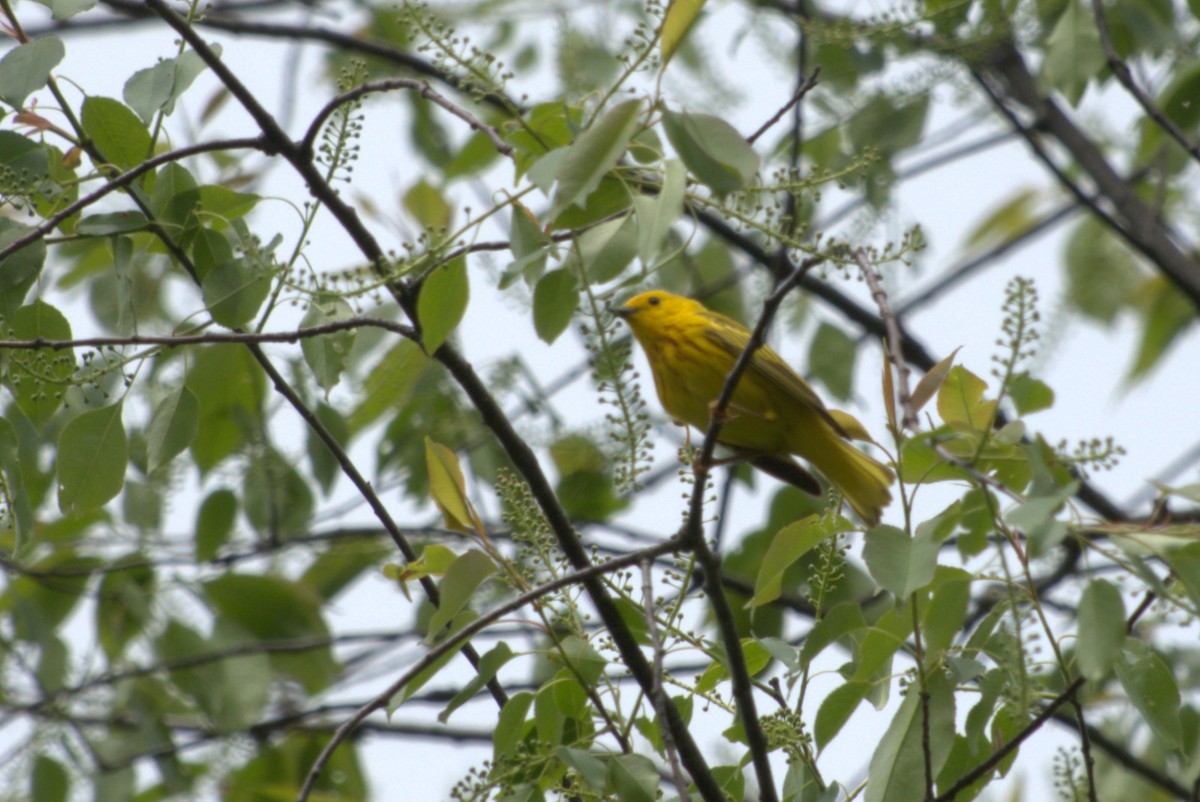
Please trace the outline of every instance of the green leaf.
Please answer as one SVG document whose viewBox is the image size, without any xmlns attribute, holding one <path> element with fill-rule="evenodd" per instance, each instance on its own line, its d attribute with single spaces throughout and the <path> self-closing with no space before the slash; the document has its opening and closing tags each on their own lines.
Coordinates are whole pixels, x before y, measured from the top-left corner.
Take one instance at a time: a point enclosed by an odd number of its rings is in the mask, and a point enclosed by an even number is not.
<svg viewBox="0 0 1200 802">
<path fill-rule="evenodd" d="M 974 250 L 981 249 L 985 246 L 993 246 L 1013 240 L 1028 231 L 1037 221 L 1036 211 L 1040 192 L 1031 188 L 1020 188 L 1007 200 L 994 209 L 967 234 L 966 241 L 967 248 Z"/>
<path fill-rule="evenodd" d="M 1067 299 L 1080 313 L 1101 323 L 1111 324 L 1122 309 L 1129 305 L 1140 276 L 1133 254 L 1123 240 L 1118 239 L 1110 227 L 1089 215 L 1076 227 L 1067 243 L 1064 261 L 1067 283 Z"/>
<path fill-rule="evenodd" d="M 548 273 L 539 280 L 534 291 L 533 305 L 534 327 L 539 338 L 548 343 L 553 343 L 567 328 L 574 314 L 578 301 L 578 293 L 575 274 L 568 268 L 561 268 Z"/>
<path fill-rule="evenodd" d="M 800 651 L 800 663 L 805 667 L 830 644 L 854 632 L 866 628 L 867 624 L 860 605 L 856 602 L 848 601 L 836 605 L 822 615 L 811 628 Z"/>
<path fill-rule="evenodd" d="M 757 607 L 771 602 L 780 597 L 784 572 L 807 552 L 825 540 L 846 529 L 835 521 L 813 514 L 780 529 L 774 536 L 760 565 L 754 588 L 754 594 L 746 607 Z"/>
<path fill-rule="evenodd" d="M 104 236 L 140 232 L 148 229 L 149 221 L 141 211 L 135 210 L 91 215 L 80 220 L 75 229 L 76 233 L 81 236 Z"/>
<path fill-rule="evenodd" d="M 135 72 L 124 85 L 123 99 L 148 126 L 152 123 L 155 116 L 160 112 L 169 116 L 174 110 L 176 102 L 197 77 L 208 65 L 195 51 L 188 51 L 175 58 L 164 59 L 152 67 Z M 222 51 L 221 44 L 211 43 L 210 46 L 218 56 Z"/>
<path fill-rule="evenodd" d="M 149 205 L 155 219 L 176 237 L 181 236 L 186 230 L 195 228 L 198 220 L 196 212 L 200 202 L 198 183 L 192 174 L 181 165 L 173 163 L 162 166 L 155 175 L 149 201 Z"/>
<path fill-rule="evenodd" d="M 1007 392 L 1017 409 L 1018 414 L 1023 416 L 1052 407 L 1055 399 L 1054 391 L 1048 385 L 1026 373 L 1022 373 L 1011 380 L 1008 385 Z"/>
<path fill-rule="evenodd" d="M 312 474 L 327 497 L 332 490 L 342 471 L 342 467 L 334 453 L 318 434 L 316 428 L 309 426 L 306 433 L 306 450 L 309 458 Z M 323 402 L 317 404 L 315 411 L 317 417 L 326 430 L 343 449 L 349 444 L 351 438 L 347 419 L 335 408 Z"/>
<path fill-rule="evenodd" d="M 510 243 L 514 262 L 507 266 L 499 280 L 499 289 L 504 290 L 519 278 L 523 278 L 531 286 L 544 272 L 547 256 L 546 247 L 550 241 L 531 212 L 523 205 L 514 200 L 510 231 Z"/>
<path fill-rule="evenodd" d="M 212 492 L 205 499 L 198 510 L 195 528 L 195 560 L 202 562 L 211 560 L 216 557 L 220 549 L 228 540 L 233 528 L 238 508 L 237 496 L 225 487 Z"/>
<path fill-rule="evenodd" d="M 433 500 L 441 512 L 447 528 L 463 532 L 482 531 L 482 524 L 467 495 L 464 476 L 456 454 L 445 446 L 435 442 L 426 436 L 424 441 L 426 463 Z"/>
<path fill-rule="evenodd" d="M 581 263 L 582 273 L 588 283 L 595 284 L 607 282 L 619 276 L 636 254 L 638 234 L 637 225 L 632 214 L 601 223 L 582 233 L 576 241 L 575 252 Z"/>
<path fill-rule="evenodd" d="M 477 549 L 471 549 L 460 556 L 448 567 L 440 584 L 441 598 L 438 608 L 430 619 L 427 631 L 428 638 L 432 639 L 439 635 L 441 631 L 459 612 L 465 608 L 473 594 L 484 581 L 498 570 L 494 561 L 485 553 Z"/>
<path fill-rule="evenodd" d="M 1089 6 L 1085 7 L 1081 0 L 1068 0 L 1062 13 L 1046 41 L 1045 48 L 1046 53 L 1040 76 L 1046 83 L 1060 91 L 1072 106 L 1078 105 L 1090 80 L 1098 75 L 1106 62 L 1097 27 Z"/>
<path fill-rule="evenodd" d="M 1198 607 L 1200 604 L 1200 543 L 1193 543 L 1181 548 L 1166 551 L 1162 556 L 1184 588 Z M 1200 486 L 1193 486 L 1193 491 L 1200 490 Z"/>
<path fill-rule="evenodd" d="M 65 48 L 61 40 L 52 36 L 45 36 L 10 49 L 0 61 L 0 99 L 18 109 L 22 108 L 28 96 L 46 86 L 52 70 L 61 62 L 65 55 Z"/>
<path fill-rule="evenodd" d="M 954 360 L 961 347 L 960 346 L 926 372 L 921 378 L 912 392 L 910 399 L 915 412 L 919 412 L 924 406 L 941 388 L 953 365 Z"/>
<path fill-rule="evenodd" d="M 570 145 L 556 172 L 556 189 L 551 217 L 557 217 L 560 212 L 573 205 L 583 206 L 587 198 L 599 185 L 601 180 L 619 161 L 638 126 L 642 104 L 641 100 L 630 100 L 613 107 L 597 120 Z"/>
<path fill-rule="evenodd" d="M 585 750 L 560 746 L 555 751 L 555 755 L 578 774 L 588 789 L 598 794 L 604 793 L 608 771 L 603 761 L 598 757 Z"/>
<path fill-rule="evenodd" d="M 1126 637 L 1126 614 L 1120 591 L 1113 585 L 1103 580 L 1094 580 L 1085 588 L 1079 605 L 1076 650 L 1080 671 L 1088 680 L 1099 681 L 1106 677 L 1119 656 Z"/>
<path fill-rule="evenodd" d="M 857 353 L 855 340 L 838 327 L 822 322 L 818 328 L 811 345 L 809 355 L 809 369 L 813 376 L 820 380 L 837 399 L 846 400 L 851 396 L 854 371 Z"/>
<path fill-rule="evenodd" d="M 1191 301 L 1166 276 L 1155 276 L 1146 280 L 1139 292 L 1139 304 L 1144 327 L 1135 360 L 1129 374 L 1128 381 L 1133 382 L 1144 377 L 1159 363 L 1170 347 L 1188 327 L 1196 323 L 1196 310 Z"/>
<path fill-rule="evenodd" d="M 210 347 L 191 349 L 192 358 L 185 384 L 196 396 L 199 403 L 199 430 L 205 434 L 191 441 L 191 454 L 203 474 L 225 458 L 244 448 L 259 429 L 266 388 L 262 370 L 246 348 L 238 344 L 222 344 Z"/>
<path fill-rule="evenodd" d="M 657 196 L 637 195 L 633 200 L 637 215 L 638 231 L 638 257 L 648 271 L 654 267 L 667 242 L 671 227 L 682 217 L 686 187 L 686 170 L 679 160 L 671 159 L 664 162 L 662 183 Z"/>
<path fill-rule="evenodd" d="M 455 329 L 465 314 L 469 299 L 469 284 L 465 257 L 459 257 L 431 271 L 422 282 L 418 302 L 418 319 L 421 329 L 422 345 L 426 353 L 432 355 Z"/>
<path fill-rule="evenodd" d="M 273 449 L 255 450 L 246 465 L 243 479 L 245 516 L 255 529 L 274 538 L 299 536 L 306 533 L 314 504 L 313 496 L 306 479 L 299 474 L 291 460 L 286 459 Z"/>
<path fill-rule="evenodd" d="M 42 427 L 62 405 L 68 383 L 75 371 L 74 349 L 53 350 L 40 349 L 23 353 L 20 358 L 10 356 L 7 363 L 7 382 L 21 409 L 37 427 Z M 69 323 L 59 310 L 40 300 L 16 310 L 9 324 L 14 339 L 70 340 L 72 335 Z"/>
<path fill-rule="evenodd" d="M 738 131 L 722 119 L 714 116 L 672 112 L 668 109 L 663 111 L 663 124 L 668 138 L 687 167 L 696 178 L 721 196 L 746 188 L 757 172 L 760 162 L 760 156 Z"/>
<path fill-rule="evenodd" d="M 908 802 L 925 797 L 926 760 L 936 777 L 949 754 L 954 739 L 955 725 L 955 701 L 953 683 L 936 672 L 928 678 L 926 687 L 929 695 L 927 723 L 916 684 L 912 685 L 880 741 L 871 759 L 868 774 L 869 778 L 864 797 L 867 802 Z"/>
<path fill-rule="evenodd" d="M 927 654 L 934 655 L 949 649 L 954 639 L 959 633 L 968 613 L 970 597 L 970 575 L 958 569 L 939 565 L 935 572 L 934 584 L 935 590 L 922 616 L 924 645 Z"/>
<path fill-rule="evenodd" d="M 523 690 L 511 696 L 500 712 L 493 734 L 494 756 L 497 760 L 515 752 L 519 743 L 521 743 L 528 728 L 526 718 L 529 710 L 535 699 L 534 694 Z"/>
<path fill-rule="evenodd" d="M 221 185 L 203 185 L 198 188 L 201 209 L 204 216 L 204 221 L 216 231 L 225 231 L 231 222 L 247 215 L 261 199 L 257 194 L 238 192 Z"/>
<path fill-rule="evenodd" d="M 818 749 L 822 751 L 838 733 L 866 696 L 871 687 L 870 683 L 859 680 L 846 682 L 832 691 L 820 702 L 814 726 L 814 735 Z"/>
<path fill-rule="evenodd" d="M 489 682 L 493 679 L 499 670 L 513 657 L 515 652 L 503 641 L 481 656 L 476 673 L 451 700 L 438 716 L 438 720 L 443 724 L 447 722 L 454 711 L 473 698 Z"/>
<path fill-rule="evenodd" d="M 141 163 L 150 155 L 152 141 L 149 132 L 139 118 L 129 107 L 114 99 L 96 96 L 85 98 L 82 105 L 81 122 L 85 133 L 107 161 L 123 169 L 127 170 Z"/>
<path fill-rule="evenodd" d="M 101 506 L 116 496 L 124 485 L 126 469 L 129 458 L 128 443 L 122 419 L 123 405 L 118 403 L 111 406 L 82 413 L 67 423 L 58 437 L 58 460 L 56 465 L 59 507 L 65 514 L 76 514 Z"/>
<path fill-rule="evenodd" d="M 960 431 L 982 432 L 990 429 L 995 413 L 996 401 L 983 401 L 983 392 L 987 387 L 987 383 L 960 365 L 951 368 L 944 382 L 938 392 L 938 411 L 943 421 Z"/>
<path fill-rule="evenodd" d="M 56 21 L 62 21 L 95 7 L 97 0 L 35 0 L 40 4 L 52 10 L 52 18 Z"/>
<path fill-rule="evenodd" d="M 621 754 L 613 756 L 609 761 L 608 775 L 620 802 L 656 802 L 659 776 L 654 763 L 641 754 Z"/>
<path fill-rule="evenodd" d="M 1172 671 L 1162 658 L 1150 647 L 1138 640 L 1128 639 L 1113 665 L 1116 673 L 1132 704 L 1141 714 L 1153 733 L 1170 749 L 1178 749 L 1182 742 L 1182 727 L 1180 717 L 1181 695 Z"/>
<path fill-rule="evenodd" d="M 313 372 L 319 386 L 327 391 L 337 385 L 355 341 L 356 333 L 354 329 L 345 329 L 337 332 L 301 339 L 301 348 L 306 363 Z M 313 297 L 300 324 L 301 328 L 313 328 L 354 318 L 355 314 L 349 303 L 339 296 L 329 293 L 322 293 Z"/>
<path fill-rule="evenodd" d="M 192 697 L 198 707 L 224 731 L 243 730 L 257 720 L 270 697 L 273 675 L 267 654 L 250 653 L 219 660 L 205 659 L 220 651 L 241 645 L 245 633 L 219 620 L 210 636 L 203 636 L 173 618 L 155 640 L 155 652 L 160 661 L 195 665 L 170 671 L 170 677 L 175 689 Z"/>
<path fill-rule="evenodd" d="M 36 278 L 41 273 L 47 253 L 45 242 L 39 239 L 4 258 L 0 263 L 0 293 L 7 295 L 11 293 L 14 307 L 21 302 Z M 9 246 L 27 234 L 31 228 L 6 218 L 0 218 L 0 249 Z M 0 308 L 0 313 L 6 317 L 10 314 L 4 308 Z M 6 132 L 0 131 L 0 141 L 3 137 Z"/>
<path fill-rule="evenodd" d="M 104 574 L 98 587 L 95 614 L 95 625 L 100 641 L 111 666 L 123 655 L 128 642 L 142 633 L 147 622 L 151 620 L 156 579 L 154 571 L 147 563 L 146 555 L 136 552 L 113 562 L 111 567 L 115 569 Z"/>
<path fill-rule="evenodd" d="M 43 754 L 36 757 L 31 775 L 31 794 L 28 798 L 40 802 L 66 802 L 69 796 L 70 788 L 70 777 L 66 769 L 56 760 Z"/>
<path fill-rule="evenodd" d="M 450 225 L 453 210 L 439 189 L 432 185 L 424 178 L 420 178 L 404 195 L 402 199 L 403 206 L 422 228 L 435 230 L 444 229 Z"/>
<path fill-rule="evenodd" d="M 305 585 L 278 577 L 230 573 L 204 583 L 204 594 L 218 619 L 240 628 L 249 638 L 245 642 L 272 643 L 328 639 L 330 633 L 321 613 L 322 599 Z M 325 688 L 337 676 L 337 665 L 330 646 L 319 646 L 299 652 L 274 652 L 268 658 L 275 669 L 296 679 L 310 693 L 315 693 Z"/>
<path fill-rule="evenodd" d="M 154 411 L 147 434 L 148 468 L 151 473 L 188 448 L 199 431 L 199 405 L 194 393 L 185 386 L 181 386 L 173 393 L 162 400 Z"/>
<path fill-rule="evenodd" d="M 707 0 L 673 0 L 669 5 L 663 20 L 660 36 L 661 56 L 661 62 L 663 69 L 668 64 L 689 30 L 695 22 Z"/>
<path fill-rule="evenodd" d="M 917 535 L 911 538 L 902 530 L 887 524 L 873 529 L 866 540 L 862 555 L 872 576 L 880 586 L 896 595 L 898 599 L 903 600 L 916 590 L 930 583 L 934 577 L 939 544 L 930 535 L 919 530 Z"/>
<path fill-rule="evenodd" d="M 221 325 L 231 329 L 240 327 L 252 319 L 268 296 L 271 288 L 271 277 L 248 260 L 235 260 L 220 265 L 207 274 L 202 281 L 202 292 L 206 305 L 214 320 Z"/>
<path fill-rule="evenodd" d="M 8 505 L 7 524 L 12 530 L 16 541 L 12 545 L 12 553 L 18 557 L 24 557 L 28 546 L 33 542 L 35 520 L 32 501 L 30 495 L 30 489 L 26 486 L 21 458 L 21 442 L 12 424 L 8 419 L 0 417 L 0 472 L 2 472 L 6 499 Z"/>
</svg>

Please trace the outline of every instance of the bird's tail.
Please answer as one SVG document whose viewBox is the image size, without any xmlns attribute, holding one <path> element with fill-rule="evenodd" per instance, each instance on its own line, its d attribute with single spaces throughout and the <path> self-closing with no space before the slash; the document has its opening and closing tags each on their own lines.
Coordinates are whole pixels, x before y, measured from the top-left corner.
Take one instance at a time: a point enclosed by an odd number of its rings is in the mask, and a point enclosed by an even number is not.
<svg viewBox="0 0 1200 802">
<path fill-rule="evenodd" d="M 827 479 L 845 498 L 852 508 L 868 527 L 878 525 L 882 511 L 891 501 L 889 486 L 894 480 L 894 474 L 891 469 L 859 450 L 829 428 L 821 446 L 821 455 L 815 463 Z"/>
</svg>

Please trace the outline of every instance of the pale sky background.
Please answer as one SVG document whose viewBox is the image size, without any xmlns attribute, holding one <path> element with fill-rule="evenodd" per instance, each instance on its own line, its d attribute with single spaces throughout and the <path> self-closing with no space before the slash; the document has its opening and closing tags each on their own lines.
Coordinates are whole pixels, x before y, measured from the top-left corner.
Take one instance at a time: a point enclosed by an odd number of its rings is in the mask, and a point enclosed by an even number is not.
<svg viewBox="0 0 1200 802">
<path fill-rule="evenodd" d="M 1112 435 L 1130 451 L 1116 470 L 1094 476 L 1096 485 L 1122 504 L 1160 469 L 1196 444 L 1195 400 L 1200 394 L 1200 340 L 1192 331 L 1174 347 L 1149 380 L 1126 392 L 1122 380 L 1132 361 L 1136 323 L 1125 318 L 1110 330 L 1073 322 L 1051 352 L 1039 358 L 1058 400 L 1053 408 L 1028 418 L 1031 431 L 1042 431 L 1051 442 Z M 885 278 L 897 304 L 961 261 L 964 238 L 985 214 L 1021 187 L 1047 187 L 1050 183 L 1018 140 L 901 184 L 887 221 L 864 232 L 871 243 L 893 240 L 919 220 L 929 244 L 914 271 L 894 270 Z M 904 322 L 937 359 L 962 346 L 958 360 L 986 379 L 999 330 L 1004 285 L 1014 274 L 1036 278 L 1045 321 L 1053 318 L 1061 287 L 1059 266 L 1067 225 L 1010 256 Z M 535 337 L 527 308 L 498 296 L 484 269 L 471 262 L 471 303 L 458 335 L 464 351 L 476 365 L 486 365 L 517 350 L 545 382 L 580 362 L 584 354 L 574 330 L 549 347 Z M 360 753 L 377 800 L 446 798 L 450 784 L 491 754 L 490 745 L 467 746 L 385 737 L 369 739 Z M 727 82 L 745 88 L 747 96 L 738 107 L 716 109 L 743 131 L 752 131 L 791 95 L 793 78 L 777 64 L 761 57 L 762 40 L 751 34 L 731 48 L 724 35 L 741 27 L 742 5 L 717 2 L 698 30 Z M 164 26 L 144 26 L 135 33 L 66 36 L 67 58 L 56 72 L 79 83 L 88 93 L 118 97 L 129 74 L 175 52 L 174 35 Z M 407 152 L 406 100 L 389 97 L 369 103 L 352 193 L 369 193 L 386 209 L 419 177 L 420 166 Z M 205 38 L 224 43 L 224 60 L 271 109 L 276 108 L 289 50 L 277 41 L 228 37 L 206 29 Z M 370 577 L 336 601 L 329 621 L 333 630 L 374 630 L 394 624 L 390 609 L 407 618 L 410 609 L 388 582 Z M 851 782 L 860 777 L 871 755 L 856 744 L 855 732 L 868 733 L 872 746 L 891 714 L 868 709 L 859 712 L 820 761 L 826 777 Z M 620 518 L 637 529 L 667 536 L 679 525 L 681 485 L 670 481 Z M 332 92 L 318 77 L 322 49 L 305 45 L 297 65 L 300 90 L 292 132 L 297 135 Z M 870 346 L 860 350 L 854 411 L 878 437 L 883 434 L 878 385 L 880 354 Z M 321 270 L 337 270 L 360 262 L 347 237 L 326 217 L 311 237 L 308 258 Z M 1047 763 L 1055 745 L 1072 742 L 1062 729 L 1051 724 L 1023 749 L 1016 771 L 1033 781 L 1032 790 L 1050 792 Z M 266 200 L 257 207 L 251 225 L 266 241 L 278 230 L 290 250 L 299 220 L 285 203 Z M 587 380 L 575 383 L 558 396 L 559 408 L 577 414 L 580 425 L 599 421 L 605 414 Z M 738 489 L 726 533 L 736 536 L 758 525 L 769 494 Z M 247 117 L 231 102 L 205 138 L 256 134 Z M 306 193 L 282 163 L 261 192 L 299 202 Z M 496 710 L 490 700 L 460 710 L 450 723 L 491 728 Z M 510 91 L 537 99 L 555 92 L 545 70 L 531 79 L 517 78 Z M 926 131 L 938 131 L 964 115 L 944 90 Z M 214 78 L 205 72 L 183 100 L 191 117 L 213 92 Z M 196 505 L 182 497 L 171 502 L 170 532 L 187 532 Z M 1127 120 L 1131 108 L 1123 96 L 1111 91 L 1086 101 L 1092 114 L 1119 108 Z M 431 510 L 406 511 L 394 491 L 385 497 L 402 525 L 431 522 Z M 808 340 L 774 341 L 792 364 L 804 366 Z M 918 513 L 931 514 L 950 500 L 946 492 L 924 491 Z M 400 710 L 396 720 L 432 722 L 436 712 L 425 706 Z M 693 85 L 668 75 L 667 100 L 677 102 Z M 45 17 L 40 7 L 23 2 L 17 10 L 29 28 Z M 375 473 L 367 436 L 354 452 L 367 474 Z M 510 186 L 511 168 L 505 163 L 492 172 L 491 189 Z M 385 248 L 400 248 L 399 236 L 368 220 Z M 863 284 L 829 278 L 870 307 Z M 674 445 L 660 439 L 654 454 L 658 465 L 674 459 Z M 856 333 L 837 313 L 817 304 L 816 315 Z M 80 613 L 71 630 L 88 639 L 90 615 Z M 404 667 L 383 665 L 378 688 L 391 681 Z M 71 315 L 76 337 L 88 333 L 87 320 Z M 859 2 L 854 9 L 868 15 L 886 8 Z M 168 124 L 182 144 L 179 113 Z M 984 136 L 977 130 L 951 143 L 950 147 Z M 1193 465 L 1174 484 L 1197 480 Z M 701 742 L 709 747 L 720 738 L 716 729 Z M 972 700 L 960 696 L 960 720 Z M 463 134 L 454 121 L 442 118 L 448 129 Z M 653 400 L 652 384 L 643 383 L 643 394 Z M 356 519 L 371 524 L 365 510 L 357 510 Z M 351 498 L 343 482 L 336 499 Z M 556 25 L 548 22 L 545 36 L 556 36 Z M 349 698 L 365 698 L 361 683 Z M 281 329 L 289 322 L 283 317 L 270 328 Z M 895 504 L 885 520 L 899 516 Z M 791 29 L 778 34 L 790 43 Z"/>
</svg>

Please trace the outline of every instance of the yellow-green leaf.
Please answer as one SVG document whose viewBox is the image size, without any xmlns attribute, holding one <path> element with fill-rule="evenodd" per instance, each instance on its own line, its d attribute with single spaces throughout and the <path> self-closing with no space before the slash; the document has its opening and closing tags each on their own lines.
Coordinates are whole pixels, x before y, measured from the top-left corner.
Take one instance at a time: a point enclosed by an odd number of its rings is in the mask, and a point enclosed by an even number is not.
<svg viewBox="0 0 1200 802">
<path fill-rule="evenodd" d="M 987 386 L 986 382 L 961 366 L 954 366 L 949 372 L 938 393 L 938 411 L 943 421 L 955 428 L 979 432 L 988 430 L 994 418 L 996 401 L 983 401 L 983 393 Z"/>
<path fill-rule="evenodd" d="M 466 532 L 471 531 L 482 532 L 482 523 L 467 497 L 464 476 L 457 458 L 453 451 L 426 436 L 425 441 L 426 459 L 431 491 L 436 505 L 442 513 L 447 528 Z"/>
<path fill-rule="evenodd" d="M 667 10 L 663 21 L 661 36 L 661 61 L 664 68 L 669 62 L 684 38 L 698 17 L 706 0 L 673 0 Z"/>
</svg>

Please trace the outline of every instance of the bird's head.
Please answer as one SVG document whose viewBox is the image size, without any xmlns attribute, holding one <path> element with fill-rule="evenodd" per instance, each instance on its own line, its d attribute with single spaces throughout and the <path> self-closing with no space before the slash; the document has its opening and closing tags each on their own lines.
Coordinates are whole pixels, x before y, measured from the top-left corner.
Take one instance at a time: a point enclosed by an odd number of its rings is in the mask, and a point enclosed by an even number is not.
<svg viewBox="0 0 1200 802">
<path fill-rule="evenodd" d="M 634 296 L 618 306 L 610 307 L 612 313 L 624 319 L 636 331 L 650 329 L 677 315 L 698 311 L 704 309 L 698 302 L 688 298 L 660 290 L 650 290 Z"/>
</svg>

